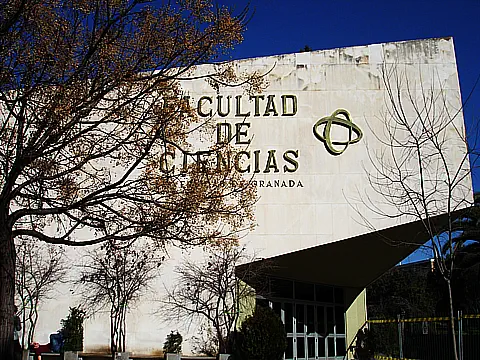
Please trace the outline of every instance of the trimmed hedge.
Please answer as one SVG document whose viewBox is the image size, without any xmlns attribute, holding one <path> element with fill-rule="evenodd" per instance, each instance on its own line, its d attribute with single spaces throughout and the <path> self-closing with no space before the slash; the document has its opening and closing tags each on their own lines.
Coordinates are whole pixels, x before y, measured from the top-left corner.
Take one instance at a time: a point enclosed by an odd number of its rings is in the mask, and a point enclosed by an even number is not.
<svg viewBox="0 0 480 360">
<path fill-rule="evenodd" d="M 254 314 L 243 322 L 237 338 L 234 355 L 236 360 L 281 360 L 287 345 L 287 338 L 283 323 L 279 317 L 269 308 L 257 306 Z"/>
</svg>

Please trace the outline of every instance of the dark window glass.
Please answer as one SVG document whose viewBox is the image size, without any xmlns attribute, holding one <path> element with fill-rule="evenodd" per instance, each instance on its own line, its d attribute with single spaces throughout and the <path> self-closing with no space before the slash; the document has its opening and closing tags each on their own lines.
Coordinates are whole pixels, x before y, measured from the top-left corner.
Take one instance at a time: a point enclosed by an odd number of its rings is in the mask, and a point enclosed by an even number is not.
<svg viewBox="0 0 480 360">
<path fill-rule="evenodd" d="M 308 334 L 312 334 L 315 332 L 315 328 L 314 323 L 315 325 L 314 306 L 312 305 L 307 305 L 307 316 L 306 320 L 307 328 L 307 332 Z"/>
<path fill-rule="evenodd" d="M 344 314 L 344 310 L 343 306 L 336 306 L 335 309 L 335 313 L 336 333 L 339 334 L 345 334 L 345 325 Z"/>
<path fill-rule="evenodd" d="M 335 288 L 334 291 L 335 299 L 335 303 L 338 304 L 344 304 L 344 290 L 341 288 Z"/>
<path fill-rule="evenodd" d="M 308 337 L 307 340 L 307 350 L 308 352 L 307 357 L 310 359 L 314 359 L 315 357 L 315 338 L 313 337 Z M 323 339 L 322 340 L 323 342 Z"/>
<path fill-rule="evenodd" d="M 336 356 L 343 356 L 347 353 L 346 352 L 345 338 L 341 338 L 337 337 L 336 340 Z"/>
<path fill-rule="evenodd" d="M 293 339 L 292 337 L 288 337 L 287 340 L 287 347 L 285 353 L 285 359 L 293 359 Z"/>
<path fill-rule="evenodd" d="M 302 337 L 297 337 L 297 359 L 305 359 L 305 345 L 304 338 Z"/>
<path fill-rule="evenodd" d="M 293 282 L 288 280 L 278 279 L 271 279 L 270 284 L 271 295 L 274 297 L 289 298 L 289 299 L 293 298 Z"/>
<path fill-rule="evenodd" d="M 303 300 L 314 301 L 314 285 L 312 284 L 305 283 L 299 282 L 295 282 L 295 297 L 296 299 Z"/>
<path fill-rule="evenodd" d="M 325 322 L 324 307 L 322 306 L 317 306 L 317 333 L 322 334 L 320 335 L 325 335 Z"/>
<path fill-rule="evenodd" d="M 333 337 L 329 337 L 328 340 L 328 356 L 331 357 L 335 356 L 335 342 Z"/>
<path fill-rule="evenodd" d="M 285 329 L 287 333 L 293 333 L 293 304 L 291 303 L 284 303 L 285 321 Z"/>
<path fill-rule="evenodd" d="M 305 332 L 304 325 L 304 313 L 305 313 L 303 304 L 299 305 L 297 303 L 296 308 L 296 332 L 299 333 L 303 333 Z"/>
<path fill-rule="evenodd" d="M 328 307 L 326 308 L 327 312 L 327 334 L 333 334 L 334 330 L 334 318 L 333 309 L 332 307 Z"/>
<path fill-rule="evenodd" d="M 325 357 L 325 338 L 321 337 L 319 337 L 318 340 L 318 357 Z"/>
<path fill-rule="evenodd" d="M 320 302 L 324 302 L 333 303 L 333 288 L 329 286 L 317 285 L 315 285 L 316 299 L 316 301 Z"/>
</svg>

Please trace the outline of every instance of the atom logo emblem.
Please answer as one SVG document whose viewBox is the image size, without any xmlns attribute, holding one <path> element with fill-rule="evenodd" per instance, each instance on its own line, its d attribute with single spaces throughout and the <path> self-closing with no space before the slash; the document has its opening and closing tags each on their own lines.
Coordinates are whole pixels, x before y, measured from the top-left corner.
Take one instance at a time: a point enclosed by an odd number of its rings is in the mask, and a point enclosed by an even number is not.
<svg viewBox="0 0 480 360">
<path fill-rule="evenodd" d="M 340 155 L 347 149 L 349 145 L 359 142 L 363 135 L 359 127 L 353 123 L 347 110 L 343 109 L 338 109 L 333 112 L 331 116 L 323 117 L 317 121 L 313 128 L 313 132 L 316 138 L 322 141 L 325 145 L 326 150 L 333 155 Z M 333 140 L 331 138 L 332 125 L 344 127 L 348 130 L 348 139 L 343 141 Z M 320 130 L 323 125 L 323 132 Z M 352 138 L 354 134 L 356 138 Z"/>
</svg>

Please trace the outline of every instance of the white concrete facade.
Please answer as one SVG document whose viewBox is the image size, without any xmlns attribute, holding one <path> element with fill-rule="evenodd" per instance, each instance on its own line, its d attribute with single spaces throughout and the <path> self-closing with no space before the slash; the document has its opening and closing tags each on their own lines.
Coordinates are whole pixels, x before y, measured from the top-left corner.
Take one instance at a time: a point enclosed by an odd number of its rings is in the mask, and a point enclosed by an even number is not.
<svg viewBox="0 0 480 360">
<path fill-rule="evenodd" d="M 388 103 L 383 74 L 393 68 L 402 73 L 403 85 L 408 79 L 408 89 L 418 94 L 427 89 L 441 90 L 451 109 L 461 109 L 461 99 L 452 38 L 442 38 L 335 49 L 234 61 L 234 68 L 239 73 L 256 71 L 265 75 L 268 85 L 261 93 L 247 94 L 239 88 L 222 87 L 215 89 L 203 79 L 182 83 L 183 90 L 200 115 L 213 116 L 219 125 L 220 137 L 230 127 L 234 137 L 234 146 L 243 152 L 238 163 L 239 168 L 245 171 L 245 176 L 252 176 L 257 185 L 259 199 L 255 208 L 256 228 L 243 239 L 249 248 L 263 258 L 279 256 L 368 234 L 374 229 L 381 230 L 413 221 L 409 217 L 385 218 L 374 214 L 365 203 L 366 195 L 374 203 L 380 204 L 381 197 L 372 190 L 366 174 L 374 169 L 371 163 L 372 153 L 385 147 L 381 142 Z M 183 324 L 165 324 L 152 313 L 163 285 L 170 286 L 175 280 L 170 275 L 175 263 L 183 255 L 174 248 L 158 283 L 159 292 L 150 296 L 129 316 L 127 343 L 130 351 L 147 352 L 161 348 L 166 335 L 172 330 L 179 329 L 186 340 L 195 332 L 193 326 L 188 333 Z M 75 298 L 71 298 L 66 287 L 57 298 L 42 307 L 37 334 L 39 342 L 47 340 L 49 334 L 58 328 L 59 320 L 67 315 L 69 306 L 75 305 Z M 85 330 L 86 350 L 109 345 L 108 314 L 100 314 L 97 318 L 88 321 Z M 330 133 L 332 141 L 351 141 L 346 145 L 326 145 L 324 141 L 326 121 L 338 109 L 337 120 L 351 120 L 351 132 L 333 123 Z M 457 166 L 466 151 L 465 144 L 455 137 L 455 131 L 450 131 L 451 151 L 447 155 L 452 166 Z M 468 175 L 456 194 L 458 199 L 471 199 L 471 181 Z M 452 120 L 452 126 L 464 133 L 463 115 L 460 111 Z M 212 68 L 208 65 L 197 67 L 195 75 L 205 74 Z M 339 267 L 349 267 L 343 259 L 335 259 Z M 74 263 L 76 251 L 70 251 Z M 438 205 L 438 214 L 445 211 Z M 341 150 L 342 154 L 331 154 Z M 385 211 L 393 210 L 385 206 Z"/>
</svg>

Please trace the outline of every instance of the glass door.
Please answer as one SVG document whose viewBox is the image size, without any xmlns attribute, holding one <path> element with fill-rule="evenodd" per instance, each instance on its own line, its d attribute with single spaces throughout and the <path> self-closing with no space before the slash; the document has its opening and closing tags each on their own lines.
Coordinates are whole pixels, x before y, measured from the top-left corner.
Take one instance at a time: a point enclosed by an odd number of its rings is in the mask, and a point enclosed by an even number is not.
<svg viewBox="0 0 480 360">
<path fill-rule="evenodd" d="M 307 359 L 312 360 L 316 359 L 318 355 L 317 350 L 317 336 L 315 316 L 315 306 L 312 304 L 308 304 L 304 307 L 306 307 L 306 319 L 305 317 L 306 338 L 307 344 L 306 348 L 307 352 Z"/>
<path fill-rule="evenodd" d="M 306 338 L 305 323 L 305 305 L 297 303 L 295 306 L 295 331 L 296 329 L 294 343 L 296 343 L 296 360 L 306 360 L 306 349 L 305 342 Z"/>
<path fill-rule="evenodd" d="M 270 300 L 269 304 L 273 311 L 279 315 L 284 324 L 287 335 L 287 346 L 284 357 L 285 360 L 309 360 L 342 359 L 345 354 L 345 325 L 343 299 L 343 292 L 332 287 L 320 285 L 315 285 L 315 297 L 313 297 L 313 285 L 295 283 L 295 297 L 291 288 L 291 294 L 281 294 L 290 296 Z"/>
</svg>

